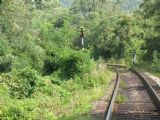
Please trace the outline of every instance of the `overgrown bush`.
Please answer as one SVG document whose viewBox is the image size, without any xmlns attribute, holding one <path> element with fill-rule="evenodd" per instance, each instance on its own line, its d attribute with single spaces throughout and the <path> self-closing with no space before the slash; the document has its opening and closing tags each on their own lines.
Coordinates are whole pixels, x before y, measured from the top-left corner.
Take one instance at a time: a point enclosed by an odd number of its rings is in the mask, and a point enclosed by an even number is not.
<svg viewBox="0 0 160 120">
<path fill-rule="evenodd" d="M 22 111 L 20 107 L 17 107 L 13 105 L 8 107 L 6 108 L 8 109 L 4 109 L 1 111 L 0 118 L 4 120 L 15 120 L 22 119 L 26 119 L 26 118 L 25 114 L 27 114 L 23 112 L 25 111 Z"/>
<path fill-rule="evenodd" d="M 18 98 L 31 97 L 31 96 L 35 89 L 37 83 L 36 83 L 38 79 L 37 74 L 37 72 L 33 69 L 29 68 L 26 68 L 18 70 L 13 70 L 11 74 L 11 78 L 10 91 L 11 96 Z"/>
<path fill-rule="evenodd" d="M 157 51 L 154 51 L 153 54 L 152 66 L 154 71 L 156 72 L 160 72 L 160 59 L 159 55 Z"/>
<path fill-rule="evenodd" d="M 42 101 L 42 98 L 38 98 L 40 99 L 33 99 L 19 100 L 5 99 L 5 100 L 4 104 L 3 102 L 0 110 L 0 119 L 3 120 L 39 120 L 43 119 L 52 120 L 56 120 L 53 113 L 46 108 L 45 105 L 42 104 L 46 103 L 44 101 L 49 101 L 47 100 L 49 99 L 45 98 L 44 97 Z M 44 102 L 42 103 L 40 102 Z"/>
<path fill-rule="evenodd" d="M 60 54 L 60 58 L 59 63 L 61 75 L 62 76 L 65 78 L 69 79 L 70 78 L 74 78 L 76 74 L 77 75 L 81 75 L 82 74 L 91 72 L 93 65 L 92 67 L 93 63 L 92 60 L 91 60 L 89 52 L 86 50 L 75 51 L 71 50 L 69 50 L 65 51 L 67 50 L 63 51 L 64 52 Z"/>
<path fill-rule="evenodd" d="M 61 51 L 55 52 L 53 56 L 53 54 L 48 57 L 49 58 L 45 60 L 44 65 L 43 72 L 48 75 L 53 73 L 53 74 L 57 75 L 62 78 L 67 79 L 74 78 L 76 74 L 77 75 L 80 75 L 86 73 L 91 72 L 93 65 L 92 67 L 93 63 L 94 62 L 90 59 L 90 55 L 89 51 L 84 49 L 84 50 L 75 51 L 71 49 L 64 49 Z"/>
<path fill-rule="evenodd" d="M 8 47 L 8 42 L 6 38 L 5 39 L 5 35 L 4 37 L 0 32 L 0 73 L 5 72 L 10 72 L 12 68 L 12 64 L 13 56 L 11 54 L 11 50 L 9 45 Z"/>
<path fill-rule="evenodd" d="M 55 55 L 55 52 L 49 52 L 48 54 L 47 52 L 47 57 L 44 61 L 42 72 L 42 73 L 45 77 L 45 75 L 50 75 L 57 70 L 58 70 L 59 66 L 57 62 L 58 57 L 56 53 Z"/>
<path fill-rule="evenodd" d="M 5 72 L 10 72 L 12 69 L 12 56 L 8 55 L 9 56 L 3 56 L 1 57 L 0 55 L 0 73 Z"/>
</svg>

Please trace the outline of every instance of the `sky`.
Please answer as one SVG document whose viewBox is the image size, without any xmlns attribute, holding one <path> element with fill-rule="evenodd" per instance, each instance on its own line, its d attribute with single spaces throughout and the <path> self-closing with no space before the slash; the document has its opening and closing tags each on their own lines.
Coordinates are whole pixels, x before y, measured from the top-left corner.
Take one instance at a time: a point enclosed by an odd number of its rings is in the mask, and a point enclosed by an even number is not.
<svg viewBox="0 0 160 120">
<path fill-rule="evenodd" d="M 144 0 L 125 0 L 127 1 L 123 3 L 122 8 L 125 10 L 134 10 L 138 8 L 138 5 Z M 61 4 L 64 5 L 66 7 L 70 7 L 74 0 L 59 0 L 63 3 Z"/>
</svg>

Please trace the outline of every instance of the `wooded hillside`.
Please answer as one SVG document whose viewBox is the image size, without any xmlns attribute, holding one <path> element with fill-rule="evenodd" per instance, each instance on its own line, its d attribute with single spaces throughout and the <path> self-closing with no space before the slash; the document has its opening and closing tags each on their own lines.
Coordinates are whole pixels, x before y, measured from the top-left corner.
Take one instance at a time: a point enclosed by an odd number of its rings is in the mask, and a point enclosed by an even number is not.
<svg viewBox="0 0 160 120">
<path fill-rule="evenodd" d="M 119 61 L 127 65 L 132 65 L 133 59 L 133 52 L 136 52 L 137 58 L 137 67 L 148 64 L 145 69 L 156 73 L 160 72 L 160 0 L 145 0 L 141 1 L 125 0 L 77 0 L 67 3 L 63 0 L 63 4 L 58 0 L 0 0 L 0 119 L 5 120 L 37 119 L 44 120 L 62 120 L 66 119 L 73 120 L 79 118 L 74 118 L 71 116 L 79 116 L 83 113 L 86 113 L 90 110 L 92 101 L 101 97 L 105 87 L 109 84 L 111 79 L 114 75 L 112 71 L 106 68 L 104 69 L 103 65 L 106 61 L 110 61 L 114 62 Z M 84 41 L 82 45 L 82 37 Z"/>
</svg>

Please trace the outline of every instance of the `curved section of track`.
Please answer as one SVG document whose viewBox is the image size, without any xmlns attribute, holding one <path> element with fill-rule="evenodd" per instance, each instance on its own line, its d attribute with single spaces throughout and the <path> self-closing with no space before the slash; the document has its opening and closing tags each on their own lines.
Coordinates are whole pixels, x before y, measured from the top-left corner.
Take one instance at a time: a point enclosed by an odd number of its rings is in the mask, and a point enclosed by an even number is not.
<svg viewBox="0 0 160 120">
<path fill-rule="evenodd" d="M 107 112 L 106 119 L 104 120 L 160 120 L 160 103 L 158 100 L 157 96 L 153 93 L 154 91 L 150 90 L 153 88 L 147 83 L 145 83 L 145 81 L 142 76 L 140 76 L 139 77 L 138 72 L 134 71 L 135 72 L 129 71 L 126 73 L 122 73 L 120 76 L 120 84 L 117 90 L 116 91 L 118 92 L 114 92 L 116 96 L 124 96 L 121 98 L 125 98 L 123 102 L 124 103 L 121 103 L 115 102 L 115 100 L 113 96 L 110 105 L 110 111 L 109 108 Z M 114 108 L 113 106 L 114 104 Z"/>
<path fill-rule="evenodd" d="M 152 78 L 147 75 L 143 73 L 140 74 L 148 81 L 148 82 L 154 90 L 159 98 L 160 100 L 160 87 Z"/>
</svg>

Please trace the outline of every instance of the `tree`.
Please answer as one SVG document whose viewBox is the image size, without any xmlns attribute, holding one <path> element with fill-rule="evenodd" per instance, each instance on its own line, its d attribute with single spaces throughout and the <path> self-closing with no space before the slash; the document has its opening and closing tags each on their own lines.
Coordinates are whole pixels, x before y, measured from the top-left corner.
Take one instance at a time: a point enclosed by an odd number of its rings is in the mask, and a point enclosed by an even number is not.
<svg viewBox="0 0 160 120">
<path fill-rule="evenodd" d="M 142 19 L 146 20 L 145 21 L 143 25 L 144 27 L 144 29 L 146 34 L 145 34 L 144 38 L 146 42 L 146 48 L 148 52 L 148 54 L 151 58 L 153 51 L 157 51 L 160 52 L 160 47 L 159 49 L 160 43 L 160 20 L 159 22 L 160 16 L 160 1 L 154 0 L 143 0 L 145 1 L 141 4 L 140 9 L 141 7 L 140 12 L 140 13 L 142 17 Z"/>
</svg>

